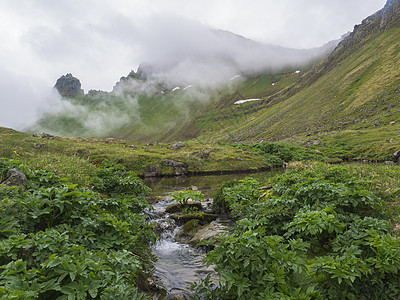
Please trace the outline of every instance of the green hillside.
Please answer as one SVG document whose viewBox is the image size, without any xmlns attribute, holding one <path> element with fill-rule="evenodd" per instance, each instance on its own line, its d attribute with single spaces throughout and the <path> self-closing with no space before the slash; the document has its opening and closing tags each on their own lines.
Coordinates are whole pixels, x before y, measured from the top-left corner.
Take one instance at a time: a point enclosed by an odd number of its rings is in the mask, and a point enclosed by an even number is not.
<svg viewBox="0 0 400 300">
<path fill-rule="evenodd" d="M 311 85 L 300 88 L 308 83 L 307 81 L 309 74 L 304 75 L 300 81 L 275 98 L 267 98 L 261 103 L 257 103 L 257 107 L 248 117 L 255 118 L 248 122 L 237 124 L 228 130 L 242 140 L 266 139 L 279 140 L 313 131 L 330 131 L 346 129 L 356 129 L 367 130 L 372 127 L 387 125 L 391 122 L 398 120 L 399 114 L 398 102 L 400 98 L 400 71 L 399 67 L 400 51 L 400 28 L 393 28 L 381 34 L 368 36 L 362 41 L 364 46 L 356 50 L 351 47 L 340 53 L 333 53 L 331 58 L 322 63 L 324 68 L 328 68 L 332 64 L 336 64 L 330 71 L 316 79 Z M 293 89 L 299 89 L 293 96 L 286 96 Z M 323 67 L 317 65 L 311 72 Z M 245 106 L 241 111 L 249 110 Z"/>
<path fill-rule="evenodd" d="M 149 81 L 134 72 L 121 80 L 117 85 L 128 87 L 118 92 L 109 93 L 92 91 L 84 95 L 80 94 L 63 102 L 70 103 L 58 112 L 45 113 L 31 131 L 43 131 L 59 135 L 112 137 L 143 142 L 173 142 L 196 139 L 200 142 L 249 143 L 264 141 L 280 141 L 314 146 L 344 144 L 349 150 L 341 153 L 340 157 L 349 156 L 360 159 L 364 152 L 372 153 L 369 159 L 386 159 L 400 146 L 395 136 L 398 130 L 400 87 L 400 35 L 399 6 L 397 1 L 389 1 L 384 9 L 369 17 L 341 42 L 331 54 L 323 60 L 312 65 L 271 72 L 242 75 L 225 84 L 212 87 L 184 85 L 174 88 L 163 83 Z M 240 104 L 234 102 L 247 99 L 260 99 Z M 131 79 L 135 88 L 129 88 Z M 353 142 L 355 136 L 358 143 Z"/>
<path fill-rule="evenodd" d="M 349 157 L 360 159 L 388 159 L 392 153 L 400 147 L 400 142 L 397 138 L 400 127 L 398 121 L 400 114 L 399 102 L 400 98 L 400 31 L 398 12 L 390 6 L 365 20 L 351 35 L 344 39 L 330 56 L 312 68 L 291 85 L 284 85 L 274 94 L 268 97 L 271 85 L 263 76 L 257 79 L 263 83 L 258 90 L 245 94 L 248 99 L 262 94 L 263 87 L 265 93 L 261 100 L 237 105 L 230 105 L 208 114 L 211 118 L 199 118 L 199 122 L 217 130 L 209 131 L 199 139 L 204 140 L 220 140 L 237 143 L 249 143 L 263 141 L 280 141 L 315 146 L 322 151 L 328 151 L 325 146 L 348 149 L 339 149 L 343 157 Z M 250 91 L 255 80 L 245 82 L 244 91 Z M 382 27 L 382 20 L 386 20 L 386 26 Z M 208 124 L 215 122 L 214 128 Z"/>
<path fill-rule="evenodd" d="M 207 210 L 231 219 L 233 225 L 229 232 L 199 245 L 206 253 L 205 262 L 219 274 L 194 283 L 194 299 L 354 299 L 400 299 L 400 164 L 400 0 L 388 0 L 385 8 L 365 20 L 327 57 L 316 63 L 305 66 L 237 76 L 225 84 L 211 87 L 183 85 L 175 88 L 156 81 L 148 81 L 133 71 L 118 83 L 127 88 L 111 92 L 91 91 L 84 95 L 79 80 L 68 74 L 57 82 L 64 94 L 61 105 L 42 115 L 30 134 L 0 127 L 0 299 L 187 299 L 186 295 L 168 291 L 155 275 L 157 257 L 153 247 L 161 228 L 151 216 L 152 201 L 160 201 L 139 178 L 172 176 L 203 175 L 231 173 L 249 173 L 279 168 L 283 173 L 260 181 L 250 177 L 223 183 Z M 187 222 L 182 229 L 194 232 L 204 229 L 203 213 L 182 206 L 177 217 L 202 217 Z M 192 185 L 191 190 L 181 191 L 181 204 L 187 204 L 188 198 L 197 188 Z M 16 168 L 22 171 L 22 186 L 14 186 Z"/>
</svg>

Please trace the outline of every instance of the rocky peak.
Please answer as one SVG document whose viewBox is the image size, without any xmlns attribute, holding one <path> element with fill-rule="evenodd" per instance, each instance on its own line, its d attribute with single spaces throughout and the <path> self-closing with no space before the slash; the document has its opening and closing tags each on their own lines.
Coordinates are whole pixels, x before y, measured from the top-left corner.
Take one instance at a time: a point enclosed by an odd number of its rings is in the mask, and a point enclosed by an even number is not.
<svg viewBox="0 0 400 300">
<path fill-rule="evenodd" d="M 56 88 L 60 95 L 67 98 L 72 98 L 81 95 L 85 94 L 84 93 L 83 89 L 81 88 L 81 84 L 79 80 L 70 73 L 67 74 L 62 76 L 57 80 L 55 85 L 54 88 Z"/>
<path fill-rule="evenodd" d="M 344 48 L 348 48 L 358 43 L 365 37 L 371 34 L 378 33 L 378 34 L 390 28 L 400 26 L 400 0 L 388 0 L 384 7 L 379 11 L 363 20 L 361 24 L 355 26 L 353 31 L 338 45 Z"/>
<path fill-rule="evenodd" d="M 383 10 L 380 26 L 380 29 L 382 30 L 395 26 L 400 26 L 400 19 L 399 15 L 400 11 L 400 0 L 388 0 Z"/>
</svg>

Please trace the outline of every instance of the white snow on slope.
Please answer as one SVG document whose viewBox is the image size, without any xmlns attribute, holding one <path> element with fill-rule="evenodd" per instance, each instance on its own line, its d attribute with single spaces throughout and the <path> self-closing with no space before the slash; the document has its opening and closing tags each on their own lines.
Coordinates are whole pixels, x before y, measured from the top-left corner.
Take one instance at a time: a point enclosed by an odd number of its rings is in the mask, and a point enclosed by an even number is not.
<svg viewBox="0 0 400 300">
<path fill-rule="evenodd" d="M 235 105 L 240 104 L 251 101 L 257 101 L 261 99 L 258 98 L 256 99 L 247 99 L 239 100 L 234 103 Z"/>
</svg>

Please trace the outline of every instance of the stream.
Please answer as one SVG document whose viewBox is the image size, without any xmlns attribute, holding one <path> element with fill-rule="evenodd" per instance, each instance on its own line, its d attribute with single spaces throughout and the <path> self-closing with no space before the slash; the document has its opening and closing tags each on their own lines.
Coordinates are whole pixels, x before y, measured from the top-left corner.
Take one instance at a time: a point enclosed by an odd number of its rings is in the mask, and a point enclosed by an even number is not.
<svg viewBox="0 0 400 300">
<path fill-rule="evenodd" d="M 188 188 L 195 187 L 202 192 L 207 200 L 202 205 L 206 207 L 211 207 L 213 196 L 222 183 L 236 179 L 242 179 L 248 176 L 255 178 L 261 181 L 266 178 L 282 173 L 282 170 L 274 170 L 268 172 L 235 174 L 198 176 L 187 176 L 156 178 L 145 178 L 143 182 L 153 190 L 152 195 L 154 211 L 148 212 L 152 222 L 156 223 L 161 232 L 159 233 L 160 239 L 153 247 L 153 253 L 159 258 L 155 265 L 155 271 L 154 275 L 155 281 L 165 289 L 170 299 L 187 299 L 192 292 L 190 286 L 194 283 L 204 278 L 209 274 L 216 277 L 216 273 L 211 265 L 208 269 L 203 262 L 203 260 L 206 254 L 203 250 L 185 243 L 175 242 L 175 236 L 182 227 L 177 225 L 169 216 L 165 211 L 166 207 L 172 204 L 169 194 L 184 188 Z M 215 222 L 217 226 L 226 227 L 232 222 L 225 217 L 221 216 Z M 156 296 L 154 299 L 163 299 Z"/>
</svg>

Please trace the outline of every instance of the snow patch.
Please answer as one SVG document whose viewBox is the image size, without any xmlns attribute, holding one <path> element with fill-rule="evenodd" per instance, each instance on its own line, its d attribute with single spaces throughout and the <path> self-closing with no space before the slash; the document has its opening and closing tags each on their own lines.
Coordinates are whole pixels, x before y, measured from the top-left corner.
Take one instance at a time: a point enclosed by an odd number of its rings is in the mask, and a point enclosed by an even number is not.
<svg viewBox="0 0 400 300">
<path fill-rule="evenodd" d="M 239 77 L 241 77 L 241 75 L 236 75 L 230 79 L 231 81 Z"/>
<path fill-rule="evenodd" d="M 176 87 L 172 89 L 172 93 L 173 92 L 180 89 L 180 87 Z"/>
<path fill-rule="evenodd" d="M 302 71 L 298 70 L 297 70 L 293 73 L 298 74 Z"/>
<path fill-rule="evenodd" d="M 189 88 L 193 87 L 193 85 L 189 85 L 187 86 L 182 90 L 185 90 Z"/>
<path fill-rule="evenodd" d="M 258 98 L 254 98 L 256 99 L 247 99 L 239 100 L 234 103 L 235 105 L 240 104 L 251 101 L 257 101 L 261 99 Z"/>
</svg>

